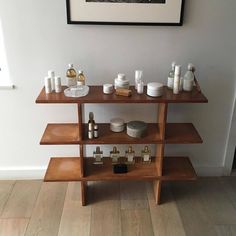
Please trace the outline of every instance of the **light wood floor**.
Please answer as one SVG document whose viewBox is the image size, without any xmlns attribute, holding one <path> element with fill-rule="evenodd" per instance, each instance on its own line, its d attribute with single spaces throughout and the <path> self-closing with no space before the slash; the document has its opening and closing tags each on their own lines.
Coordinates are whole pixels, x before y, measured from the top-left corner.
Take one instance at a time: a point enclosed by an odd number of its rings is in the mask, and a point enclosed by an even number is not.
<svg viewBox="0 0 236 236">
<path fill-rule="evenodd" d="M 231 177 L 227 178 L 204 178 L 194 182 L 182 182 L 170 183 L 163 185 L 162 198 L 162 205 L 155 206 L 152 190 L 150 183 L 136 182 L 112 182 L 114 183 L 104 182 L 90 183 L 89 188 L 89 206 L 82 207 L 80 201 L 80 183 L 44 183 L 41 181 L 0 181 L 0 236 L 57 236 L 85 236 L 89 235 L 94 236 L 154 236 L 206 236 L 210 235 L 215 236 L 225 236 L 236 235 L 236 177 Z"/>
</svg>

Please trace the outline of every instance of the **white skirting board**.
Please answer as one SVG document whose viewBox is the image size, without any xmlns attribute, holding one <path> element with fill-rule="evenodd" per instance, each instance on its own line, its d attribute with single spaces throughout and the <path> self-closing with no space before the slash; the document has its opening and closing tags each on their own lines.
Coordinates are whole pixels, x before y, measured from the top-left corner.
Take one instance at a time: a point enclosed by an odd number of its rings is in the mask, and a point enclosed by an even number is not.
<svg viewBox="0 0 236 236">
<path fill-rule="evenodd" d="M 24 167 L 20 168 L 0 168 L 0 180 L 19 180 L 36 179 L 43 179 L 47 168 L 45 167 Z"/>
<path fill-rule="evenodd" d="M 0 168 L 0 180 L 17 180 L 36 179 L 43 179 L 47 168 L 45 167 L 24 167 L 20 168 Z M 198 176 L 224 176 L 224 174 L 225 172 L 223 167 L 195 167 L 196 172 Z"/>
</svg>

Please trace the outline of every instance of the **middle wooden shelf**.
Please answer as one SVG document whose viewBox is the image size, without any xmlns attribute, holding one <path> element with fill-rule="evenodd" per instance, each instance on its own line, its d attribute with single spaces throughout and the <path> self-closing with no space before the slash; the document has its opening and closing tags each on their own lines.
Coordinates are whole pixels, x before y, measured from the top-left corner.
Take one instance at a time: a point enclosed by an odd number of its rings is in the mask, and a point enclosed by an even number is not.
<svg viewBox="0 0 236 236">
<path fill-rule="evenodd" d="M 79 136 L 79 132 L 80 132 L 78 124 L 64 124 L 48 124 L 46 128 L 42 138 L 40 142 L 41 145 L 59 145 L 88 144 L 147 144 L 158 144 L 162 143 L 171 144 L 181 144 L 198 143 L 202 143 L 202 140 L 200 136 L 192 123 L 166 123 L 166 132 L 165 139 L 161 140 L 160 136 L 159 127 L 157 123 L 148 123 L 147 133 L 141 138 L 133 138 L 127 135 L 125 131 L 119 133 L 115 133 L 110 130 L 110 124 L 98 124 L 99 130 L 99 138 L 93 139 L 88 139 L 87 134 L 87 124 L 83 124 L 83 132 L 84 136 L 80 141 Z"/>
</svg>

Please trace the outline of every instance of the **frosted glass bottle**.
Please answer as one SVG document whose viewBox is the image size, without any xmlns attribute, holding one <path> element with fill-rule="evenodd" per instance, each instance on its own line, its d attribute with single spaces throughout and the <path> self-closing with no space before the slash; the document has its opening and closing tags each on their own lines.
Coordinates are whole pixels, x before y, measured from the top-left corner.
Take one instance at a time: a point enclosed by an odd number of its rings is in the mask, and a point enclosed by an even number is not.
<svg viewBox="0 0 236 236">
<path fill-rule="evenodd" d="M 175 67 L 176 63 L 174 62 L 172 62 L 171 70 L 168 75 L 167 86 L 169 89 L 173 89 L 174 79 L 174 75 Z"/>
<path fill-rule="evenodd" d="M 192 91 L 194 83 L 194 75 L 193 70 L 194 66 L 192 64 L 188 64 L 188 71 L 185 73 L 183 81 L 183 90 L 186 91 Z"/>
<path fill-rule="evenodd" d="M 70 64 L 68 65 L 69 67 L 66 73 L 67 82 L 67 86 L 70 87 L 76 86 L 77 84 L 77 75 L 76 71 L 73 67 L 73 64 Z"/>
</svg>

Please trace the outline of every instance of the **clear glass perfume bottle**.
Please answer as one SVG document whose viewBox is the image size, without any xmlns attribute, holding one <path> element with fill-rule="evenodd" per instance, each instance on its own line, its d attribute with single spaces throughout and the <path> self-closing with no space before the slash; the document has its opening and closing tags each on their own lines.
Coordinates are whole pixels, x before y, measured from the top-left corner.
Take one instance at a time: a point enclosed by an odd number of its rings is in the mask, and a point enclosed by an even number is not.
<svg viewBox="0 0 236 236">
<path fill-rule="evenodd" d="M 183 80 L 183 90 L 186 91 L 192 91 L 194 82 L 194 75 L 193 70 L 194 72 L 194 68 L 193 64 L 189 63 L 188 66 L 188 70 L 185 74 Z"/>
<path fill-rule="evenodd" d="M 176 64 L 177 63 L 173 62 L 172 63 L 171 69 L 168 75 L 167 86 L 169 89 L 173 89 L 174 79 L 175 66 Z"/>
<path fill-rule="evenodd" d="M 76 71 L 73 67 L 73 64 L 71 64 L 67 65 L 70 67 L 67 69 L 66 75 L 67 81 L 67 85 L 68 87 L 72 87 L 77 85 L 77 75 Z"/>
<path fill-rule="evenodd" d="M 78 73 L 77 84 L 78 85 L 85 85 L 85 77 L 83 73 L 84 72 L 80 70 Z"/>
<path fill-rule="evenodd" d="M 103 164 L 103 151 L 101 151 L 99 146 L 97 146 L 96 149 L 97 150 L 93 152 L 94 161 L 93 164 Z"/>
<path fill-rule="evenodd" d="M 145 146 L 144 151 L 143 149 L 141 153 L 142 161 L 143 163 L 147 163 L 147 164 L 151 163 L 151 152 L 148 147 L 149 146 Z"/>
<path fill-rule="evenodd" d="M 135 162 L 135 152 L 132 148 L 132 146 L 129 146 L 128 150 L 126 152 L 126 164 L 134 164 Z"/>
<path fill-rule="evenodd" d="M 114 164 L 118 163 L 120 156 L 120 152 L 116 149 L 118 148 L 114 146 L 112 151 L 110 152 L 110 156 L 112 160 L 112 164 Z"/>
</svg>

